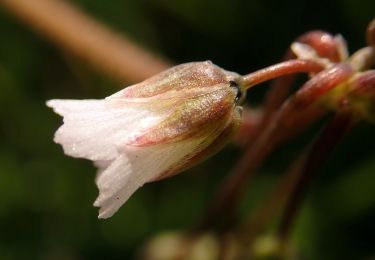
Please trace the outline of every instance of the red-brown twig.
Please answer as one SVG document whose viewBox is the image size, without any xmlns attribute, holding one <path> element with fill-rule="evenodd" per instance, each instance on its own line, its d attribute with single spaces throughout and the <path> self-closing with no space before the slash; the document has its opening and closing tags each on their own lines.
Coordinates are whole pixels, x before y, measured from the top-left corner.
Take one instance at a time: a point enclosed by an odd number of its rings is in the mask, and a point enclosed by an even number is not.
<svg viewBox="0 0 375 260">
<path fill-rule="evenodd" d="M 282 76 L 295 73 L 299 73 L 318 72 L 324 69 L 323 65 L 311 60 L 287 60 L 289 61 L 282 62 L 272 66 L 267 67 L 244 76 L 243 77 L 243 84 L 245 85 L 245 89 L 249 89 L 251 87 L 266 81 Z"/>
<path fill-rule="evenodd" d="M 138 82 L 147 78 L 169 67 L 169 63 L 142 48 L 122 35 L 113 32 L 108 28 L 89 17 L 66 1 L 58 0 L 39 0 L 35 1 L 25 0 L 2 0 L 0 3 L 27 24 L 32 27 L 40 33 L 46 36 L 63 50 L 67 50 L 97 68 L 100 72 L 104 72 L 122 82 Z"/>
<path fill-rule="evenodd" d="M 252 213 L 248 218 L 246 222 L 241 229 L 240 235 L 243 238 L 240 240 L 244 242 L 244 246 L 248 247 L 252 245 L 258 234 L 263 231 L 268 224 L 276 217 L 278 212 L 284 207 L 292 191 L 296 184 L 299 177 L 301 167 L 301 163 L 295 163 L 291 168 L 289 172 L 281 181 L 273 191 L 262 201 L 261 206 Z"/>
<path fill-rule="evenodd" d="M 296 214 L 298 205 L 294 203 L 301 203 L 304 195 L 312 178 L 312 175 L 323 162 L 335 146 L 352 126 L 354 121 L 352 115 L 341 113 L 336 116 L 325 128 L 322 133 L 309 151 L 302 154 L 292 165 L 288 173 L 283 179 L 272 193 L 265 199 L 260 208 L 256 210 L 254 214 L 250 216 L 247 222 L 242 230 L 241 234 L 247 246 L 251 245 L 259 232 L 260 232 L 268 225 L 270 221 L 276 217 L 281 209 L 285 208 L 285 215 L 283 216 L 282 225 L 283 235 L 286 236 L 288 231 L 285 229 L 290 227 L 294 217 L 293 214 Z M 293 196 L 300 196 L 298 199 Z"/>
<path fill-rule="evenodd" d="M 375 49 L 375 19 L 373 19 L 369 24 L 367 28 L 366 37 L 367 43 L 369 46 L 373 46 Z"/>
<path fill-rule="evenodd" d="M 354 118 L 351 113 L 340 113 L 324 128 L 324 129 L 309 151 L 301 158 L 295 162 L 292 168 L 291 175 L 294 175 L 295 180 L 292 187 L 286 195 L 287 201 L 280 223 L 279 234 L 280 239 L 285 242 L 289 236 L 292 228 L 292 224 L 295 220 L 299 209 L 306 195 L 314 174 L 319 166 L 326 160 L 328 156 L 347 132 L 351 129 L 356 120 Z"/>
<path fill-rule="evenodd" d="M 281 105 L 288 95 L 296 76 L 293 74 L 289 74 L 276 79 L 272 84 L 270 90 L 268 91 L 262 113 L 262 117 L 259 122 L 260 123 L 251 130 L 251 138 L 247 138 L 245 134 L 240 135 L 244 139 L 243 143 L 247 143 L 248 147 L 251 146 L 250 141 L 255 139 L 259 134 L 268 124 L 274 113 Z M 298 42 L 310 45 L 318 54 L 321 57 L 327 58 L 333 62 L 337 62 L 340 61 L 340 44 L 335 37 L 326 32 L 320 31 L 311 31 L 302 35 L 295 40 Z M 297 58 L 290 48 L 285 54 L 284 61 L 285 61 Z"/>
</svg>

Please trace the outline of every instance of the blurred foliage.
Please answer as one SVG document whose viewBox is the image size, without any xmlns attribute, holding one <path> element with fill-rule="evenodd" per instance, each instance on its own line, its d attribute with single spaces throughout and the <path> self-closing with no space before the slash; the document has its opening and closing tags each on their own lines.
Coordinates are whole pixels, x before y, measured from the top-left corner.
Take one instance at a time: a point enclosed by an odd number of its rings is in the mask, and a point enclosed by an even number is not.
<svg viewBox="0 0 375 260">
<path fill-rule="evenodd" d="M 53 98 L 101 98 L 121 88 L 108 78 L 95 72 L 70 55 L 50 44 L 43 36 L 35 34 L 4 10 L 0 10 L 0 259 L 127 259 L 136 255 L 139 247 L 151 236 L 166 230 L 182 230 L 192 226 L 198 221 L 214 192 L 240 154 L 240 150 L 230 147 L 201 165 L 180 176 L 146 186 L 137 192 L 113 218 L 104 221 L 97 219 L 97 210 L 91 205 L 98 193 L 94 184 L 95 169 L 89 162 L 65 157 L 60 147 L 52 142 L 53 134 L 61 120 L 45 106 L 45 100 Z M 177 63 L 208 59 L 227 69 L 245 73 L 277 62 L 293 39 L 308 30 L 321 29 L 334 33 L 341 33 L 347 40 L 351 51 L 364 45 L 364 33 L 367 23 L 374 17 L 375 1 L 336 0 L 319 3 L 315 1 L 207 0 L 174 1 L 170 0 L 114 0 L 107 2 L 96 0 L 77 0 L 72 2 L 107 25 L 130 36 L 141 45 L 165 56 Z M 295 228 L 293 243 L 304 259 L 369 259 L 375 256 L 375 188 L 375 126 L 362 123 L 347 137 L 317 176 Z M 297 148 L 292 144 L 278 149 L 249 187 L 241 209 L 243 218 L 276 181 L 296 154 Z M 262 87 L 248 94 L 248 103 L 258 103 L 264 92 Z M 312 135 L 307 135 L 298 142 L 305 144 Z"/>
</svg>

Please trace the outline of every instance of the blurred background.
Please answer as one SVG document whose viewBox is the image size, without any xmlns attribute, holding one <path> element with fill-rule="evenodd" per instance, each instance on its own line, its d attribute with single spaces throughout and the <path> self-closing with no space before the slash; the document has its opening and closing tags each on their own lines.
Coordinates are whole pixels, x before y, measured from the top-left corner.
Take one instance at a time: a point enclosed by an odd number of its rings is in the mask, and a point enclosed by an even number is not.
<svg viewBox="0 0 375 260">
<path fill-rule="evenodd" d="M 70 158 L 64 155 L 61 148 L 52 141 L 54 132 L 61 123 L 61 119 L 45 106 L 45 101 L 54 98 L 103 98 L 134 82 L 134 78 L 116 77 L 92 66 L 63 48 L 59 47 L 42 33 L 34 31 L 27 22 L 17 18 L 7 5 L 0 5 L 0 259 L 131 259 L 137 256 L 142 245 L 151 237 L 166 231 L 188 229 L 198 222 L 217 189 L 241 154 L 239 147 L 230 146 L 214 157 L 184 174 L 164 181 L 145 185 L 109 220 L 97 220 L 97 209 L 91 205 L 98 194 L 94 183 L 95 169 L 89 161 Z M 114 0 L 110 1 L 88 0 L 68 1 L 96 20 L 172 64 L 194 61 L 211 60 L 225 69 L 244 74 L 278 62 L 291 42 L 302 33 L 314 29 L 322 29 L 334 34 L 341 33 L 347 41 L 351 52 L 365 45 L 365 28 L 375 14 L 375 1 L 342 0 L 319 2 L 314 1 L 208 0 L 173 1 L 169 0 Z M 346 137 L 316 176 L 293 232 L 293 244 L 304 259 L 375 259 L 375 125 L 361 123 Z M 314 134 L 309 134 L 275 151 L 252 182 L 241 204 L 241 215 L 239 219 L 244 218 L 279 178 L 301 149 Z M 255 106 L 260 103 L 267 88 L 265 84 L 249 93 L 247 103 Z"/>
</svg>

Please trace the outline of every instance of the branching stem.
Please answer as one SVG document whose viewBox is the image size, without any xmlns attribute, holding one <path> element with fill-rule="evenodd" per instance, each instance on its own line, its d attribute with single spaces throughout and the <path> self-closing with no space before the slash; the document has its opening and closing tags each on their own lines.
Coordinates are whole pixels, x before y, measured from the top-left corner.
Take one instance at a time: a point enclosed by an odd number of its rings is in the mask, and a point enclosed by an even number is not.
<svg viewBox="0 0 375 260">
<path fill-rule="evenodd" d="M 245 153 L 219 191 L 214 203 L 207 213 L 201 224 L 200 229 L 205 228 L 214 224 L 219 220 L 215 217 L 221 214 L 219 226 L 224 229 L 232 219 L 238 203 L 238 200 L 243 193 L 248 181 L 258 167 L 262 164 L 266 157 L 280 142 L 297 134 L 308 126 L 321 116 L 324 111 L 318 106 L 313 106 L 321 97 L 333 88 L 349 78 L 352 72 L 350 68 L 347 64 L 343 64 L 323 71 L 315 76 L 303 85 L 300 90 L 286 101 L 272 118 L 266 128 L 262 131 L 260 136 L 254 142 Z M 225 216 L 221 213 L 225 211 Z"/>
</svg>

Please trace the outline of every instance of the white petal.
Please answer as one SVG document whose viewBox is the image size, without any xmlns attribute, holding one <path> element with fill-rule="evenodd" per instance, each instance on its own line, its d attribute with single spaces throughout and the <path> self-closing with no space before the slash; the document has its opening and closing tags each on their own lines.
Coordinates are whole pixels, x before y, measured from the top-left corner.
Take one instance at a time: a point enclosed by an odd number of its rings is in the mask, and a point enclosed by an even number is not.
<svg viewBox="0 0 375 260">
<path fill-rule="evenodd" d="M 66 154 L 74 157 L 85 158 L 97 161 L 97 160 L 110 161 L 118 157 L 119 152 L 131 138 L 160 122 L 165 117 L 167 112 L 162 110 L 154 111 L 146 106 L 141 106 L 121 100 L 51 100 L 47 102 L 47 105 L 53 108 L 55 112 L 64 117 L 64 123 L 58 130 L 55 135 L 55 142 L 62 145 Z"/>
<path fill-rule="evenodd" d="M 106 218 L 111 217 L 128 198 L 140 187 L 145 183 L 152 181 L 173 166 L 184 161 L 185 158 L 200 146 L 202 140 L 197 139 L 193 141 L 139 148 L 131 147 L 117 158 L 103 171 L 98 174 L 96 182 L 99 189 L 99 195 L 93 206 L 100 207 L 99 214 L 99 218 Z"/>
<path fill-rule="evenodd" d="M 338 45 L 339 56 L 341 61 L 342 61 L 346 60 L 349 56 L 349 53 L 346 41 L 342 35 L 338 34 L 339 35 L 335 35 L 334 39 L 335 39 Z"/>
<path fill-rule="evenodd" d="M 297 42 L 293 42 L 291 46 L 291 48 L 293 52 L 299 59 L 303 59 L 312 60 L 316 59 L 318 56 L 317 52 L 309 45 L 303 43 Z"/>
<path fill-rule="evenodd" d="M 328 68 L 334 65 L 331 63 L 329 59 L 320 57 L 314 48 L 313 49 L 310 45 L 298 42 L 293 42 L 291 46 L 291 49 L 296 56 L 300 59 L 312 60 L 320 63 L 326 67 Z"/>
</svg>

